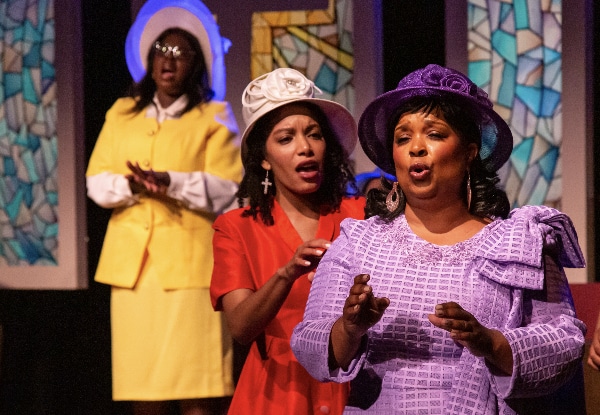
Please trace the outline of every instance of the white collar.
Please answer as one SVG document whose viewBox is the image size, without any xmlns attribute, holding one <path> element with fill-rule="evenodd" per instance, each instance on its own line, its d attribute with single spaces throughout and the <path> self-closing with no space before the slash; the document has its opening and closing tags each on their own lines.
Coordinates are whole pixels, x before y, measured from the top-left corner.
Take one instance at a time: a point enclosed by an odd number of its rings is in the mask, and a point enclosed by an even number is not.
<svg viewBox="0 0 600 415">
<path fill-rule="evenodd" d="M 147 117 L 152 117 L 157 119 L 159 124 L 168 119 L 178 119 L 181 115 L 189 100 L 186 94 L 182 95 L 178 98 L 170 105 L 166 108 L 162 107 L 159 101 L 156 92 L 153 98 L 153 105 L 149 106 L 147 113 L 146 112 Z"/>
</svg>

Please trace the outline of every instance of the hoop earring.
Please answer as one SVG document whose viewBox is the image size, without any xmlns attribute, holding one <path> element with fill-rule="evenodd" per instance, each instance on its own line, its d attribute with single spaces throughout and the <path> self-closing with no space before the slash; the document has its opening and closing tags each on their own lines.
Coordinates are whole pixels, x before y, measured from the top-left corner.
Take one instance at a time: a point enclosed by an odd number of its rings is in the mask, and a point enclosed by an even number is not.
<svg viewBox="0 0 600 415">
<path fill-rule="evenodd" d="M 467 206 L 469 212 L 470 210 L 471 202 L 472 198 L 472 194 L 471 183 L 470 173 L 468 170 L 467 174 L 468 174 L 466 189 L 467 193 Z"/>
<path fill-rule="evenodd" d="M 272 186 L 272 182 L 269 181 L 269 170 L 266 170 L 266 175 L 265 179 L 261 183 L 263 186 L 263 194 L 266 195 L 269 193 L 269 188 Z"/>
<path fill-rule="evenodd" d="M 393 212 L 396 210 L 399 204 L 401 195 L 400 194 L 398 190 L 398 182 L 394 182 L 391 190 L 388 194 L 386 198 L 386 206 L 388 210 L 388 211 Z"/>
</svg>

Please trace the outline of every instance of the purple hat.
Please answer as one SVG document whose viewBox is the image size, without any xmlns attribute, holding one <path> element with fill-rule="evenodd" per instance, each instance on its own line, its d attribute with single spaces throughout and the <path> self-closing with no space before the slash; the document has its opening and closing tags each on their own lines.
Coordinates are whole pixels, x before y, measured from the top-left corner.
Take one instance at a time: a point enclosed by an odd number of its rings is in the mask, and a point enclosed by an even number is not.
<svg viewBox="0 0 600 415">
<path fill-rule="evenodd" d="M 513 138 L 510 128 L 500 115 L 494 111 L 492 102 L 488 99 L 488 95 L 465 75 L 455 70 L 439 66 L 434 64 L 430 64 L 409 74 L 399 82 L 397 88 L 381 95 L 368 105 L 360 118 L 358 126 L 359 140 L 364 151 L 371 161 L 386 172 L 395 175 L 395 166 L 387 144 L 391 137 L 389 127 L 391 117 L 395 116 L 398 108 L 412 98 L 419 96 L 441 96 L 450 95 L 464 99 L 465 103 L 470 103 L 479 117 L 478 122 L 481 133 L 481 147 L 478 151 L 484 164 L 495 171 L 499 169 L 509 158 L 513 147 Z"/>
</svg>

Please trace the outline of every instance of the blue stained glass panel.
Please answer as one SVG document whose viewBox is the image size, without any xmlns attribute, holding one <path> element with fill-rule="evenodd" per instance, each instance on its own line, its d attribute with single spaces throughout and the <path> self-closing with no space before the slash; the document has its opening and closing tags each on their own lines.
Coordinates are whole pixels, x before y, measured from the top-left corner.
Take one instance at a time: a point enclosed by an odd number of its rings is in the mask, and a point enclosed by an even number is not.
<svg viewBox="0 0 600 415">
<path fill-rule="evenodd" d="M 548 183 L 544 180 L 543 176 L 539 176 L 536 185 L 533 189 L 529 198 L 529 203 L 535 205 L 540 205 L 544 204 L 546 195 L 549 187 Z"/>
<path fill-rule="evenodd" d="M 3 175 L 9 176 L 13 176 L 16 175 L 16 169 L 14 161 L 14 159 L 10 157 L 3 157 Z"/>
<path fill-rule="evenodd" d="M 41 0 L 34 2 L 19 0 L 3 0 L 0 4 L 0 32 L 2 44 L 0 48 L 0 80 L 0 149 L 2 169 L 0 173 L 0 202 L 4 220 L 1 224 L 3 229 L 0 244 L 0 266 L 57 265 L 58 243 L 58 196 L 54 185 L 58 182 L 57 172 L 56 99 L 55 93 L 54 42 L 55 35 L 54 4 L 53 0 Z"/>
<path fill-rule="evenodd" d="M 560 209 L 560 192 L 553 189 L 549 197 L 549 189 L 554 188 L 553 182 L 560 182 L 560 148 L 562 141 L 561 121 L 562 81 L 562 2 L 558 0 L 515 0 L 511 1 L 495 0 L 468 0 L 469 23 L 468 34 L 471 48 L 477 46 L 477 53 L 470 54 L 469 75 L 475 82 L 486 90 L 493 102 L 501 106 L 505 120 L 511 125 L 516 145 L 502 176 L 502 186 L 512 186 L 507 192 L 511 197 L 510 204 L 515 207 L 525 204 L 546 204 Z M 534 139 L 538 140 L 535 149 L 544 153 L 534 155 Z"/>
<path fill-rule="evenodd" d="M 22 77 L 20 73 L 4 73 L 3 77 L 4 91 L 5 98 L 9 98 L 20 93 L 22 89 Z"/>
<path fill-rule="evenodd" d="M 552 63 L 561 59 L 561 53 L 557 51 L 551 49 L 547 47 L 544 47 L 543 49 L 544 65 L 548 65 Z"/>
<path fill-rule="evenodd" d="M 514 6 L 515 16 L 516 26 L 515 24 L 517 30 L 522 29 L 527 29 L 529 26 L 529 17 L 528 13 L 527 0 L 514 0 Z"/>
<path fill-rule="evenodd" d="M 491 63 L 485 59 L 480 61 L 473 61 L 469 62 L 469 73 L 473 74 L 472 78 L 471 76 L 472 81 L 478 85 L 485 85 L 489 84 L 491 77 L 491 73 L 490 69 Z"/>
<path fill-rule="evenodd" d="M 503 31 L 497 29 L 492 35 L 492 45 L 494 49 L 502 58 L 515 65 L 517 64 L 516 43 L 515 37 L 510 35 Z"/>
<path fill-rule="evenodd" d="M 540 169 L 541 173 L 548 182 L 552 181 L 558 160 L 559 155 L 559 151 L 557 147 L 552 147 L 539 161 Z"/>
<path fill-rule="evenodd" d="M 511 106 L 514 99 L 515 92 L 516 68 L 514 65 L 506 64 L 503 71 L 501 84 L 498 93 L 497 102 L 501 105 L 507 107 Z"/>
<path fill-rule="evenodd" d="M 315 83 L 321 90 L 330 94 L 334 94 L 336 90 L 337 82 L 337 74 L 326 65 L 321 65 L 314 81 Z"/>
<path fill-rule="evenodd" d="M 534 114 L 539 115 L 540 111 L 542 91 L 539 90 L 539 88 L 521 85 L 516 85 L 516 94 L 526 105 Z"/>
<path fill-rule="evenodd" d="M 524 177 L 526 174 L 530 159 L 534 141 L 533 138 L 528 138 L 523 140 L 520 144 L 514 147 L 512 154 L 512 160 L 513 166 L 520 177 Z"/>
<path fill-rule="evenodd" d="M 551 117 L 555 112 L 557 108 L 561 101 L 561 93 L 557 91 L 552 90 L 548 88 L 543 88 L 542 93 L 542 105 L 541 107 L 540 116 L 545 117 Z"/>
</svg>

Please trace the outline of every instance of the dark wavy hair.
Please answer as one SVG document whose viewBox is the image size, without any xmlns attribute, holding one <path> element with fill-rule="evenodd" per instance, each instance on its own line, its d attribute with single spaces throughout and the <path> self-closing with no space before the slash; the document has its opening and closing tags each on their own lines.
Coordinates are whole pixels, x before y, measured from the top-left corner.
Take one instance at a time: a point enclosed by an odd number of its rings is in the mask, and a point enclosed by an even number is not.
<svg viewBox="0 0 600 415">
<path fill-rule="evenodd" d="M 178 28 L 169 28 L 161 33 L 152 45 L 157 41 L 161 42 L 168 36 L 172 34 L 178 34 L 186 38 L 190 45 L 194 53 L 192 59 L 192 72 L 185 82 L 184 91 L 188 98 L 188 102 L 182 113 L 182 114 L 190 110 L 202 102 L 209 102 L 214 96 L 214 92 L 210 87 L 206 63 L 198 39 L 190 33 L 185 30 Z M 128 111 L 131 113 L 138 113 L 143 110 L 152 102 L 156 89 L 156 84 L 152 78 L 154 56 L 156 52 L 152 46 L 147 57 L 146 73 L 143 78 L 139 83 L 133 83 L 129 90 L 128 95 L 136 99 L 136 104 Z"/>
<path fill-rule="evenodd" d="M 441 93 L 433 93 L 426 96 L 413 97 L 398 108 L 388 125 L 388 139 L 387 148 L 391 158 L 394 128 L 402 115 L 423 112 L 442 116 L 449 125 L 466 144 L 475 143 L 481 150 L 481 132 L 477 121 L 479 117 L 477 110 L 459 98 Z M 510 204 L 506 193 L 498 187 L 499 179 L 496 171 L 484 164 L 479 154 L 471 163 L 469 171 L 471 190 L 471 201 L 469 212 L 476 216 L 484 218 L 506 218 L 510 210 Z M 367 218 L 376 215 L 389 222 L 403 213 L 406 206 L 406 199 L 401 191 L 398 208 L 390 213 L 386 206 L 386 198 L 393 186 L 393 181 L 382 178 L 382 186 L 378 189 L 373 189 L 368 193 L 365 211 Z M 466 190 L 467 176 L 465 174 L 463 186 L 463 198 L 466 204 L 467 197 Z"/>
<path fill-rule="evenodd" d="M 256 221 L 259 215 L 265 225 L 270 226 L 275 223 L 271 212 L 276 191 L 275 183 L 268 189 L 268 194 L 264 195 L 264 188 L 261 182 L 265 179 L 266 171 L 261 165 L 265 157 L 265 150 L 267 138 L 275 126 L 281 119 L 277 116 L 282 106 L 259 118 L 245 140 L 245 148 L 242 152 L 245 172 L 237 193 L 239 206 L 243 207 L 245 200 L 249 207 L 243 212 L 243 216 L 252 216 Z M 339 210 L 341 202 L 346 192 L 347 183 L 355 183 L 353 171 L 343 150 L 331 128 L 327 119 L 319 107 L 311 103 L 302 101 L 285 105 L 302 105 L 309 109 L 315 120 L 320 126 L 326 145 L 325 157 L 323 161 L 324 175 L 322 184 L 316 192 L 314 196 L 321 206 L 323 213 L 329 213 Z M 273 177 L 269 177 L 272 182 Z"/>
</svg>

